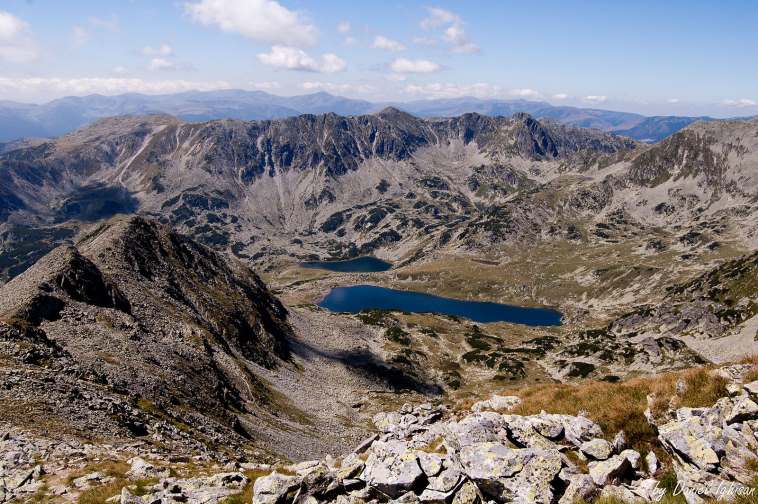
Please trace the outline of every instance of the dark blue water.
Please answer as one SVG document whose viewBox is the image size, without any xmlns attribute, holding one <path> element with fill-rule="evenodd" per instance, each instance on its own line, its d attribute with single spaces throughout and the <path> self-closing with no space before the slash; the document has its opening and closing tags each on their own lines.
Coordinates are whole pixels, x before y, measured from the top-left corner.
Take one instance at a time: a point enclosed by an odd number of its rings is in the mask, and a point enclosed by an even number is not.
<svg viewBox="0 0 758 504">
<path fill-rule="evenodd" d="M 411 291 L 403 291 L 368 285 L 356 285 L 358 286 L 338 287 L 330 290 L 328 294 L 318 305 L 331 311 L 357 313 L 363 310 L 376 309 L 422 313 L 431 312 L 457 316 L 484 323 L 501 321 L 536 326 L 553 326 L 561 324 L 561 312 L 547 308 L 529 308 L 497 303 L 459 300 Z"/>
<path fill-rule="evenodd" d="M 315 261 L 302 263 L 301 266 L 308 268 L 323 269 L 339 272 L 379 272 L 389 270 L 392 266 L 392 264 L 374 257 L 365 256 L 353 259 L 340 261 Z"/>
</svg>

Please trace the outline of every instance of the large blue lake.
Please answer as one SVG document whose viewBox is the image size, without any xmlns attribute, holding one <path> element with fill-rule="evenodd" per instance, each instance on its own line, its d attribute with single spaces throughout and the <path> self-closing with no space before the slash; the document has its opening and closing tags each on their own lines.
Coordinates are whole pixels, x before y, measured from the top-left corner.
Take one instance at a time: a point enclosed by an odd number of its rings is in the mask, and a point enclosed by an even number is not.
<svg viewBox="0 0 758 504">
<path fill-rule="evenodd" d="M 498 303 L 460 300 L 411 291 L 404 291 L 368 285 L 357 285 L 331 289 L 318 305 L 331 311 L 357 313 L 364 310 L 376 309 L 423 313 L 431 312 L 462 317 L 478 322 L 508 322 L 536 326 L 553 326 L 561 324 L 561 313 L 553 309 L 522 307 Z"/>
<path fill-rule="evenodd" d="M 308 268 L 323 269 L 338 272 L 379 272 L 388 270 L 392 267 L 391 263 L 369 256 L 365 256 L 349 260 L 335 261 L 314 261 L 301 263 L 301 266 Z"/>
</svg>

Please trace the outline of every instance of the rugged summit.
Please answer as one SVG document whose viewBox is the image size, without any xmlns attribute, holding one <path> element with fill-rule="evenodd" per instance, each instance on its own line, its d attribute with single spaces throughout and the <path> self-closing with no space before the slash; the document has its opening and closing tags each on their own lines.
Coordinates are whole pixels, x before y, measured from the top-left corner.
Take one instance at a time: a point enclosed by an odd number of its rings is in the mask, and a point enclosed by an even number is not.
<svg viewBox="0 0 758 504">
<path fill-rule="evenodd" d="M 218 431 L 230 436 L 233 429 L 246 435 L 235 414 L 250 410 L 246 404 L 259 401 L 265 391 L 250 365 L 274 366 L 289 355 L 287 338 L 291 331 L 286 319 L 286 310 L 252 271 L 150 221 L 137 217 L 106 222 L 76 242 L 75 246 L 60 246 L 0 290 L 0 315 L 4 347 L 17 360 L 61 371 L 66 377 L 87 376 L 90 383 L 105 387 L 104 392 L 122 394 L 162 411 L 181 405 L 195 427 L 206 425 L 209 436 Z M 137 419 L 118 419 L 112 423 L 106 418 L 100 422 L 105 429 L 135 426 Z"/>
</svg>

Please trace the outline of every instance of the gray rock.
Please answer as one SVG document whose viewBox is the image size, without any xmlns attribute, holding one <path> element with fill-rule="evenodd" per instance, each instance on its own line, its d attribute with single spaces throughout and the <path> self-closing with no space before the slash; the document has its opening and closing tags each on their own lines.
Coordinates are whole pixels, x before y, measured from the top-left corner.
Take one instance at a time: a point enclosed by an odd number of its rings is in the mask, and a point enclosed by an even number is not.
<svg viewBox="0 0 758 504">
<path fill-rule="evenodd" d="M 288 496 L 294 493 L 300 486 L 301 478 L 293 476 L 284 475 L 274 472 L 273 474 L 256 479 L 253 489 L 253 504 L 282 504 L 286 501 Z"/>
<path fill-rule="evenodd" d="M 613 441 L 611 443 L 614 452 L 619 453 L 625 449 L 627 444 L 626 437 L 624 431 L 619 431 L 614 437 Z"/>
<path fill-rule="evenodd" d="M 758 405 L 753 400 L 746 396 L 742 396 L 735 399 L 734 405 L 731 410 L 727 415 L 725 419 L 728 424 L 730 424 L 758 418 Z"/>
<path fill-rule="evenodd" d="M 642 499 L 637 496 L 629 489 L 623 486 L 615 485 L 609 485 L 602 488 L 600 492 L 600 499 L 607 499 L 610 501 L 615 501 L 622 502 L 625 504 L 634 504 L 639 503 Z"/>
<path fill-rule="evenodd" d="M 588 463 L 589 473 L 596 485 L 603 486 L 612 483 L 632 470 L 632 465 L 626 456 L 618 455 L 612 457 L 603 461 L 596 461 Z"/>
<path fill-rule="evenodd" d="M 509 409 L 514 407 L 521 403 L 521 399 L 516 396 L 502 396 L 495 394 L 487 400 L 480 401 L 474 404 L 470 409 L 474 412 L 479 412 L 487 410 L 491 410 L 500 411 Z"/>
<path fill-rule="evenodd" d="M 605 460 L 609 458 L 612 452 L 612 448 L 610 443 L 603 439 L 595 439 L 584 442 L 579 448 L 582 453 L 596 460 Z"/>
<path fill-rule="evenodd" d="M 719 462 L 719 458 L 716 449 L 721 447 L 714 444 L 713 439 L 721 437 L 721 429 L 715 427 L 710 429 L 707 435 L 698 418 L 693 417 L 683 421 L 673 421 L 659 426 L 659 439 L 663 444 L 665 448 L 671 451 L 685 462 L 691 462 L 701 470 L 712 471 Z"/>
<path fill-rule="evenodd" d="M 168 468 L 159 468 L 139 457 L 134 457 L 127 462 L 131 464 L 130 470 L 125 474 L 129 479 L 136 480 L 143 480 L 155 478 L 165 478 L 169 477 L 170 472 Z"/>
<path fill-rule="evenodd" d="M 561 468 L 561 458 L 558 450 L 513 449 L 498 443 L 486 442 L 464 447 L 460 453 L 460 460 L 466 474 L 488 496 L 497 500 L 521 502 L 550 502 L 553 497 L 551 483 Z"/>
<path fill-rule="evenodd" d="M 418 454 L 419 464 L 424 473 L 429 477 L 437 476 L 442 470 L 442 458 L 438 454 L 422 452 Z"/>
<path fill-rule="evenodd" d="M 748 383 L 743 385 L 744 390 L 747 391 L 750 395 L 754 397 L 758 397 L 758 380 Z"/>
<path fill-rule="evenodd" d="M 409 449 L 405 442 L 399 441 L 377 441 L 371 448 L 364 470 L 360 478 L 373 487 L 392 497 L 399 497 L 412 488 L 419 479 L 423 476 L 423 472 L 418 462 L 417 455 Z"/>
<path fill-rule="evenodd" d="M 145 501 L 140 497 L 132 494 L 128 489 L 129 488 L 124 487 L 121 491 L 119 503 L 122 504 L 145 504 Z"/>
<path fill-rule="evenodd" d="M 658 468 L 658 461 L 657 457 L 653 451 L 649 451 L 645 458 L 647 473 L 652 476 L 657 472 Z"/>
<path fill-rule="evenodd" d="M 378 434 L 374 434 L 359 444 L 352 452 L 356 454 L 361 454 L 365 452 L 378 438 Z"/>
<path fill-rule="evenodd" d="M 597 487 L 592 477 L 586 474 L 574 474 L 568 476 L 568 485 L 563 495 L 559 500 L 559 504 L 573 504 L 580 500 L 584 501 L 588 500 L 597 493 Z"/>
<path fill-rule="evenodd" d="M 467 480 L 462 483 L 462 484 L 456 493 L 452 501 L 452 504 L 480 504 L 482 500 L 479 490 L 471 481 Z"/>
<path fill-rule="evenodd" d="M 445 468 L 439 475 L 429 478 L 427 488 L 428 489 L 444 493 L 448 493 L 456 489 L 461 482 L 462 476 L 461 472 L 454 468 Z"/>
</svg>

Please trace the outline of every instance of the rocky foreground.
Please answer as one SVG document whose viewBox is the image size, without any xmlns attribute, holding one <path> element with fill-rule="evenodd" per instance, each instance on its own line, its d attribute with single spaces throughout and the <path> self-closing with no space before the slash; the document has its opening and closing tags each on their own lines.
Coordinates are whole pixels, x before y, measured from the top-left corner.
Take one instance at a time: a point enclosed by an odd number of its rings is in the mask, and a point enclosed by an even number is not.
<svg viewBox="0 0 758 504">
<path fill-rule="evenodd" d="M 521 401 L 516 396 L 499 396 L 474 404 L 469 412 L 462 413 L 429 404 L 406 405 L 399 411 L 374 415 L 377 432 L 345 457 L 271 466 L 230 460 L 203 466 L 203 459 L 173 458 L 137 445 L 118 447 L 36 440 L 16 431 L 0 434 L 0 502 L 27 501 L 44 494 L 54 501 L 81 501 L 80 497 L 102 487 L 103 501 L 135 504 L 180 502 L 205 503 L 250 501 L 256 504 L 335 502 L 342 503 L 385 502 L 464 503 L 491 502 L 568 503 L 610 496 L 624 502 L 656 502 L 671 491 L 682 494 L 689 504 L 754 495 L 758 464 L 758 381 L 743 383 L 751 365 L 724 366 L 711 372 L 726 379 L 728 395 L 707 408 L 661 408 L 651 396 L 646 416 L 658 434 L 658 446 L 643 454 L 628 446 L 623 432 L 605 432 L 587 417 L 544 413 L 526 416 L 507 413 Z M 89 461 L 106 459 L 122 459 L 123 474 L 104 464 L 93 466 Z M 674 488 L 666 478 L 672 468 L 678 482 Z M 85 472 L 95 466 L 101 470 Z"/>
</svg>

